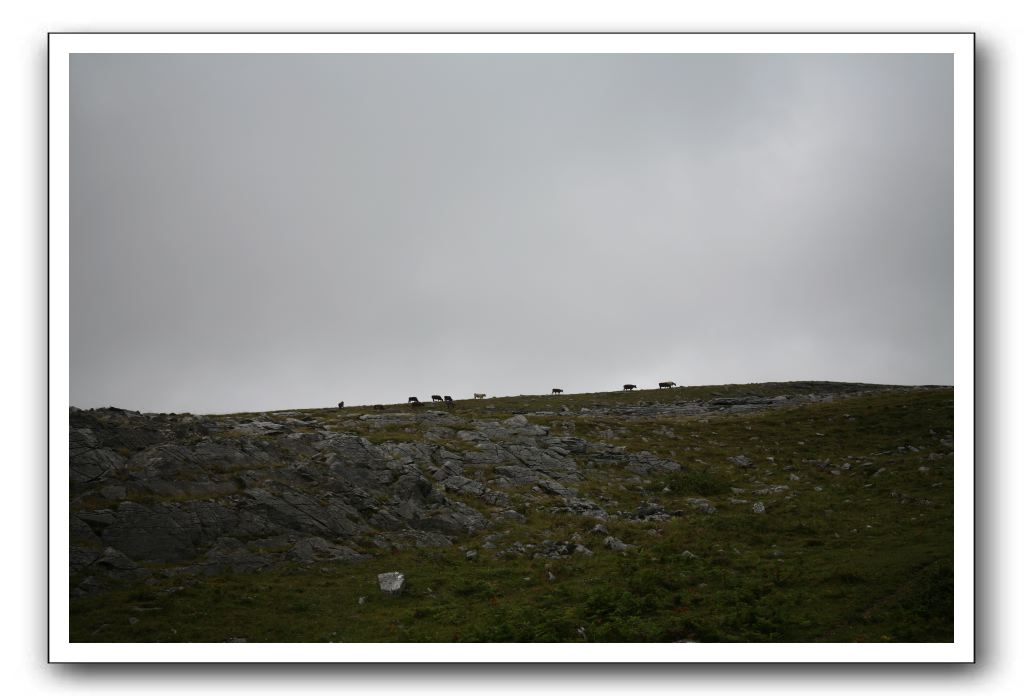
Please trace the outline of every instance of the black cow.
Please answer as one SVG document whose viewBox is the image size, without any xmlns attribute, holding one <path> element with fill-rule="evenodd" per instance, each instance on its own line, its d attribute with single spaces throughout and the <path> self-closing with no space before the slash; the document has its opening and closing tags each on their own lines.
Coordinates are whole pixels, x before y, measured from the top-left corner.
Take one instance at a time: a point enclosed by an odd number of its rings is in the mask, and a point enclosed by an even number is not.
<svg viewBox="0 0 1023 696">
<path fill-rule="evenodd" d="M 443 400 L 442 396 L 436 394 L 431 396 L 432 401 L 439 402 L 443 401 Z"/>
<path fill-rule="evenodd" d="M 447 395 L 443 396 L 443 400 L 447 403 L 453 404 L 454 402 L 451 396 Z"/>
<path fill-rule="evenodd" d="M 622 386 L 624 390 L 628 391 L 632 390 L 636 388 L 636 385 L 632 384 L 626 384 Z"/>
<path fill-rule="evenodd" d="M 673 381 L 670 381 L 666 382 L 660 382 L 659 384 L 659 388 L 671 388 L 676 386 L 676 385 Z"/>
<path fill-rule="evenodd" d="M 342 401 L 338 403 L 338 409 L 343 409 L 344 405 L 344 402 Z"/>
<path fill-rule="evenodd" d="M 416 404 L 420 403 L 417 397 L 411 395 L 408 399 L 408 403 L 416 403 Z"/>
<path fill-rule="evenodd" d="M 552 390 L 552 394 L 559 394 L 563 393 L 563 390 L 559 388 L 553 388 Z"/>
</svg>

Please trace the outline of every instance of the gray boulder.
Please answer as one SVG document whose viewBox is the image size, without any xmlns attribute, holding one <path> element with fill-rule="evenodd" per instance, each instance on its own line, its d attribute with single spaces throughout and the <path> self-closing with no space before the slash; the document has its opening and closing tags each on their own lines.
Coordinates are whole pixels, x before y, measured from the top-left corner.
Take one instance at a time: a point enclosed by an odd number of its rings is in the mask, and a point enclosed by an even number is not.
<svg viewBox="0 0 1023 696">
<path fill-rule="evenodd" d="M 716 513 L 716 509 L 709 500 L 701 498 L 687 498 L 687 502 L 691 507 L 704 514 L 712 514 Z"/>
<path fill-rule="evenodd" d="M 620 552 L 625 552 L 636 547 L 634 545 L 628 544 L 612 536 L 607 536 L 604 540 L 604 546 L 613 551 Z"/>
</svg>

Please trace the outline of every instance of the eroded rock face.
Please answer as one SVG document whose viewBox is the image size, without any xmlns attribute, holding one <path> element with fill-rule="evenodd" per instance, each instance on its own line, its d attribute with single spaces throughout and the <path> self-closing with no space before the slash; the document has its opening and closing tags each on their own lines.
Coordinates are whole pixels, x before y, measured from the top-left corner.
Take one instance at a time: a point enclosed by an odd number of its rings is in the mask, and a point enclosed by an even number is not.
<svg viewBox="0 0 1023 696">
<path fill-rule="evenodd" d="M 207 573 L 230 569 L 251 570 L 286 561 L 356 560 L 364 556 L 352 547 L 370 536 L 373 544 L 448 545 L 456 538 L 488 527 L 488 515 L 500 520 L 522 517 L 511 509 L 522 496 L 552 511 L 608 519 L 600 504 L 579 495 L 572 484 L 585 479 L 576 456 L 592 456 L 647 472 L 677 468 L 676 463 L 571 436 L 554 437 L 521 414 L 502 420 L 467 421 L 443 412 L 373 414 L 365 419 L 386 425 L 407 424 L 433 434 L 417 442 L 390 441 L 374 444 L 362 436 L 321 427 L 317 420 L 293 413 L 217 419 L 187 415 L 143 414 L 117 409 L 71 410 L 70 475 L 72 486 L 71 572 L 90 573 L 103 553 L 115 553 L 141 568 L 148 564 L 174 564 L 188 572 Z M 453 452 L 440 443 L 454 438 L 470 446 Z"/>
<path fill-rule="evenodd" d="M 73 410 L 69 413 L 72 498 L 70 564 L 82 592 L 102 590 L 115 580 L 148 572 L 148 566 L 195 574 L 255 570 L 285 562 L 356 561 L 367 556 L 356 548 L 451 545 L 455 539 L 489 527 L 488 519 L 503 522 L 526 519 L 512 508 L 523 505 L 605 521 L 610 516 L 597 502 L 579 494 L 576 484 L 585 480 L 583 464 L 614 465 L 645 475 L 676 470 L 680 465 L 643 452 L 629 453 L 620 447 L 572 436 L 551 436 L 548 429 L 519 414 L 503 420 L 466 420 L 442 411 L 375 414 L 359 417 L 373 428 L 402 426 L 420 430 L 425 436 L 419 441 L 386 441 L 376 444 L 357 434 L 327 428 L 315 418 L 292 413 L 210 418 L 190 415 L 144 414 L 117 409 Z M 112 557 L 131 564 L 132 574 L 111 569 Z M 452 450 L 450 442 L 465 443 Z"/>
<path fill-rule="evenodd" d="M 284 423 L 268 418 L 211 421 L 191 416 L 148 415 L 114 409 L 72 410 L 70 414 L 71 573 L 97 574 L 100 555 L 115 553 L 141 568 L 146 564 L 175 564 L 188 572 L 216 572 L 227 569 L 250 570 L 285 561 L 357 560 L 366 556 L 352 549 L 351 543 L 366 535 L 396 533 L 394 543 L 448 545 L 453 538 L 488 526 L 483 513 L 449 498 L 428 473 L 439 464 L 452 477 L 461 471 L 460 456 L 434 444 L 401 442 L 376 445 L 356 435 L 309 428 L 312 422 L 290 418 Z M 502 492 L 471 486 L 484 503 L 507 507 L 509 502 Z M 85 583 L 84 590 L 104 588 L 108 583 L 95 580 Z M 447 414 L 429 417 L 444 422 Z"/>
</svg>

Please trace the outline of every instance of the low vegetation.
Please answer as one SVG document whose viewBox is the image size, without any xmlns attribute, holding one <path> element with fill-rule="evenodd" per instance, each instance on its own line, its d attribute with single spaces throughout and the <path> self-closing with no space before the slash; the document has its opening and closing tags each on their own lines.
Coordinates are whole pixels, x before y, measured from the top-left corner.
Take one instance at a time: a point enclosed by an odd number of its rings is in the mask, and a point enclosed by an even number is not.
<svg viewBox="0 0 1023 696">
<path fill-rule="evenodd" d="M 608 520 L 558 513 L 520 497 L 522 520 L 501 518 L 476 498 L 460 497 L 494 519 L 488 528 L 445 547 L 375 546 L 371 537 L 358 540 L 358 551 L 372 556 L 366 561 L 283 564 L 260 572 L 226 572 L 208 576 L 168 572 L 71 601 L 71 641 L 264 641 L 287 642 L 467 641 L 936 642 L 953 640 L 953 392 L 951 388 L 852 390 L 829 399 L 740 413 L 637 417 L 582 411 L 690 400 L 793 394 L 792 385 L 723 386 L 594 394 L 514 397 L 458 402 L 452 411 L 466 419 L 503 419 L 520 412 L 555 433 L 602 441 L 629 451 L 644 451 L 682 465 L 678 470 L 641 476 L 618 465 L 575 457 L 585 478 L 574 487 L 609 512 Z M 376 424 L 357 418 L 372 409 L 301 410 L 330 429 L 359 433 L 373 442 L 427 441 L 415 427 Z M 376 574 L 398 569 L 408 584 L 401 596 L 384 596 L 377 587 Z M 557 558 L 541 555 L 545 541 L 575 543 L 577 552 Z M 452 437 L 440 443 L 454 451 L 471 449 L 471 443 Z M 608 535 L 631 547 L 619 552 L 606 545 Z M 694 499 L 711 503 L 712 514 L 694 506 Z"/>
</svg>

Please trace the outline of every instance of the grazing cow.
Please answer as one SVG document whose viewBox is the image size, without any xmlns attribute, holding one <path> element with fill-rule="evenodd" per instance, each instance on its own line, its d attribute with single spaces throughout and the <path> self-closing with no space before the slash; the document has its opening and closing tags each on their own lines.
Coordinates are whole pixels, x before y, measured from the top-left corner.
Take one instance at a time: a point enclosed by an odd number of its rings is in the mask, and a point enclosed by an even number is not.
<svg viewBox="0 0 1023 696">
<path fill-rule="evenodd" d="M 344 402 L 342 401 L 338 403 L 338 409 L 343 409 L 344 405 Z"/>
<path fill-rule="evenodd" d="M 474 399 L 482 399 L 486 397 L 486 393 L 474 393 Z"/>
<path fill-rule="evenodd" d="M 454 402 L 451 396 L 447 395 L 446 394 L 443 398 L 446 403 L 453 404 Z"/>
<path fill-rule="evenodd" d="M 443 400 L 442 396 L 438 395 L 432 395 L 431 397 L 432 401 L 439 402 L 443 401 Z"/>
<path fill-rule="evenodd" d="M 419 402 L 418 398 L 414 396 L 410 396 L 408 399 L 408 403 L 414 403 L 418 404 Z"/>
<path fill-rule="evenodd" d="M 626 384 L 622 386 L 624 390 L 628 391 L 632 390 L 636 388 L 636 385 L 632 384 Z"/>
<path fill-rule="evenodd" d="M 676 386 L 676 385 L 673 381 L 670 381 L 666 382 L 660 382 L 659 384 L 659 388 L 671 388 Z"/>
<path fill-rule="evenodd" d="M 552 394 L 559 394 L 563 393 L 563 390 L 559 388 L 553 388 L 552 390 Z"/>
<path fill-rule="evenodd" d="M 377 404 L 372 407 L 375 410 L 383 411 L 385 408 L 382 404 Z"/>
</svg>

